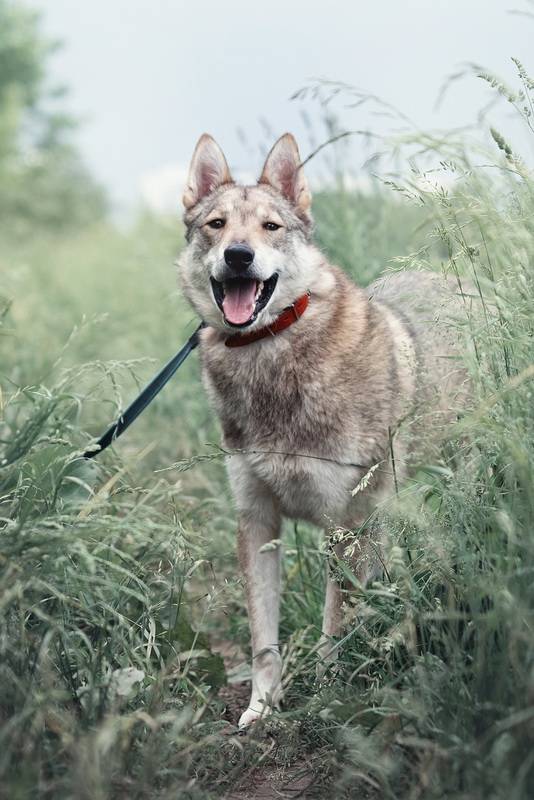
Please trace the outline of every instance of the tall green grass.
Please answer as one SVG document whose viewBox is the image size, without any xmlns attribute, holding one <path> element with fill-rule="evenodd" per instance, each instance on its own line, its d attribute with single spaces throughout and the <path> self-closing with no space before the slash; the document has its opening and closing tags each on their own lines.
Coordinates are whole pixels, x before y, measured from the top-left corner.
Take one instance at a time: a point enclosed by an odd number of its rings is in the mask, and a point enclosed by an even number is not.
<svg viewBox="0 0 534 800">
<path fill-rule="evenodd" d="M 440 269 L 472 284 L 480 311 L 470 319 L 466 360 L 473 383 L 473 409 L 450 431 L 439 462 L 422 466 L 416 477 L 382 513 L 388 537 L 385 580 L 359 592 L 355 601 L 356 621 L 343 643 L 343 676 L 336 684 L 326 712 L 327 725 L 338 730 L 342 775 L 338 787 L 374 792 L 381 797 L 531 797 L 534 791 L 533 721 L 534 636 L 533 551 L 534 491 L 534 311 L 534 182 L 531 170 L 499 131 L 492 129 L 490 142 L 473 144 L 451 135 L 444 146 L 443 137 L 404 136 L 402 146 L 420 151 L 408 179 L 396 176 L 389 181 L 401 195 L 425 209 L 433 228 L 428 249 L 398 260 L 404 268 L 436 266 L 435 241 L 444 255 Z M 531 133 L 534 82 L 517 62 L 518 89 L 510 89 L 485 74 L 480 74 L 512 105 Z"/>
<path fill-rule="evenodd" d="M 202 395 L 195 356 L 111 452 L 87 464 L 79 457 L 84 448 L 193 329 L 194 317 L 175 293 L 173 260 L 183 241 L 177 223 L 145 217 L 128 233 L 103 225 L 62 236 L 42 234 L 23 243 L 5 240 L 2 267 L 0 465 L 0 768 L 2 796 L 13 798 L 206 798 L 250 782 L 251 769 L 271 776 L 293 764 L 316 775 L 308 796 L 527 798 L 534 792 L 534 543 L 533 287 L 534 179 L 499 131 L 482 147 L 456 137 L 406 136 L 388 146 L 409 148 L 411 173 L 385 178 L 396 193 L 357 194 L 335 187 L 316 196 L 317 239 L 326 252 L 363 283 L 385 268 L 436 268 L 471 281 L 484 302 L 463 333 L 472 342 L 465 355 L 473 385 L 473 407 L 451 430 L 437 462 L 425 465 L 380 514 L 386 533 L 384 579 L 350 597 L 355 614 L 340 647 L 340 670 L 319 692 L 313 683 L 326 554 L 314 531 L 298 524 L 285 531 L 283 615 L 285 709 L 245 737 L 226 735 L 221 687 L 227 676 L 216 646 L 234 642 L 242 649 L 228 671 L 249 657 L 242 583 L 233 552 L 233 514 L 219 454 L 207 445 L 218 441 L 218 427 Z M 519 89 L 506 96 L 530 127 L 532 82 L 519 65 Z"/>
</svg>

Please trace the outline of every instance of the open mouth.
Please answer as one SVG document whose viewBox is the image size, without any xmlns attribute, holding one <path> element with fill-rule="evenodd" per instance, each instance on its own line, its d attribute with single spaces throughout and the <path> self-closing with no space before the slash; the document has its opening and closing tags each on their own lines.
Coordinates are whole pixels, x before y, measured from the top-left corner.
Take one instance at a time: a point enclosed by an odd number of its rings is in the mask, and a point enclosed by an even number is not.
<svg viewBox="0 0 534 800">
<path fill-rule="evenodd" d="M 215 301 L 222 312 L 227 323 L 232 326 L 242 328 L 252 324 L 261 310 L 267 305 L 274 291 L 279 275 L 275 273 L 268 279 L 262 282 L 252 278 L 232 278 L 220 283 L 211 277 L 212 290 Z"/>
</svg>

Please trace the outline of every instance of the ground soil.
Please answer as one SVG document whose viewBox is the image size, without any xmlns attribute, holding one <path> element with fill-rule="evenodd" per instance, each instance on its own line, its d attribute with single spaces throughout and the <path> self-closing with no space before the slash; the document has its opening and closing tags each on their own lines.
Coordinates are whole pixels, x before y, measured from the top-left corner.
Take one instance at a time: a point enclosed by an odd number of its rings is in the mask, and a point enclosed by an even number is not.
<svg viewBox="0 0 534 800">
<path fill-rule="evenodd" d="M 316 774 L 311 765 L 304 757 L 283 767 L 261 766 L 252 769 L 245 774 L 237 786 L 225 796 L 225 800 L 285 800 L 291 798 L 304 798 L 311 797 L 312 788 L 316 781 Z M 228 735 L 248 735 L 236 733 L 237 724 L 241 713 L 247 706 L 250 694 L 250 682 L 230 682 L 219 690 L 219 698 L 225 703 L 224 718 L 229 722 Z M 227 673 L 231 675 L 243 660 L 243 654 L 230 642 L 224 640 L 211 643 L 212 650 L 223 657 Z"/>
</svg>

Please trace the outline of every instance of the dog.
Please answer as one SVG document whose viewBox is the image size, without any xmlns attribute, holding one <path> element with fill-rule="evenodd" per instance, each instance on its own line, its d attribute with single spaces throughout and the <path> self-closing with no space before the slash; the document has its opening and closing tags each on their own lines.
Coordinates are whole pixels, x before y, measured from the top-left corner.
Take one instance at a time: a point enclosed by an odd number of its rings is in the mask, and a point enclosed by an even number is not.
<svg viewBox="0 0 534 800">
<path fill-rule="evenodd" d="M 243 729 L 278 705 L 281 698 L 281 661 L 279 643 L 280 547 L 278 543 L 282 518 L 305 520 L 328 530 L 352 531 L 355 554 L 350 562 L 356 579 L 362 585 L 377 574 L 379 562 L 365 525 L 378 505 L 396 493 L 423 441 L 434 438 L 454 415 L 467 377 L 458 359 L 458 333 L 448 319 L 462 307 L 463 293 L 456 283 L 429 272 L 392 272 L 365 290 L 356 286 L 338 267 L 331 265 L 312 240 L 311 197 L 294 136 L 285 133 L 271 148 L 256 186 L 237 185 L 232 178 L 224 155 L 214 139 L 205 133 L 196 145 L 183 198 L 187 244 L 178 262 L 183 293 L 206 325 L 199 338 L 203 382 L 222 424 L 224 446 L 230 453 L 227 468 L 238 517 L 238 556 L 245 577 L 252 650 L 252 694 L 238 722 Z M 336 638 L 342 634 L 344 588 L 330 570 L 327 581 L 321 637 L 318 647 L 321 665 L 334 658 Z M 335 550 L 343 558 L 347 540 Z"/>
</svg>

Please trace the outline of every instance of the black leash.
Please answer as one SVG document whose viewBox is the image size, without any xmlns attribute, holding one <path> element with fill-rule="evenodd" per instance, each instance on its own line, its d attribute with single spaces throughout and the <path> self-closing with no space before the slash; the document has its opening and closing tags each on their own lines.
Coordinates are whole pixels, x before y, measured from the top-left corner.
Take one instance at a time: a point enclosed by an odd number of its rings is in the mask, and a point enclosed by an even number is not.
<svg viewBox="0 0 534 800">
<path fill-rule="evenodd" d="M 128 407 L 118 419 L 100 438 L 94 445 L 84 453 L 83 457 L 89 459 L 102 452 L 128 428 L 157 395 L 193 350 L 197 347 L 199 340 L 199 332 L 206 324 L 202 322 L 181 349 L 161 370 Z"/>
</svg>

